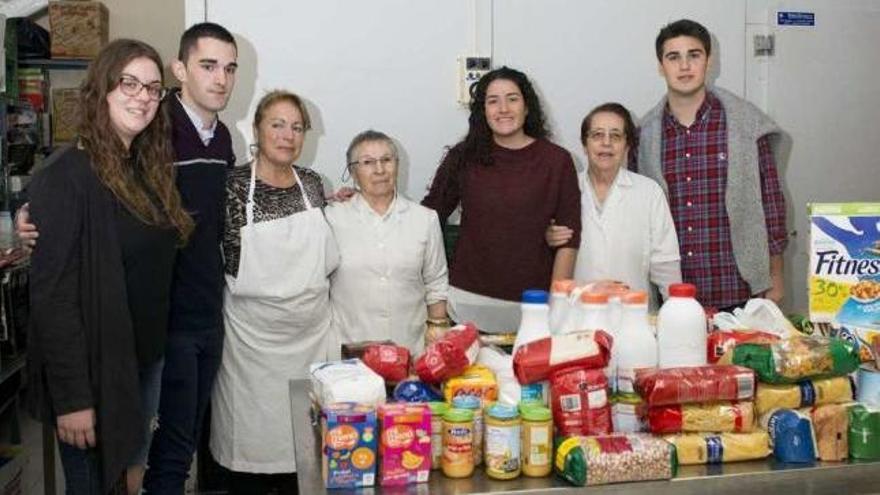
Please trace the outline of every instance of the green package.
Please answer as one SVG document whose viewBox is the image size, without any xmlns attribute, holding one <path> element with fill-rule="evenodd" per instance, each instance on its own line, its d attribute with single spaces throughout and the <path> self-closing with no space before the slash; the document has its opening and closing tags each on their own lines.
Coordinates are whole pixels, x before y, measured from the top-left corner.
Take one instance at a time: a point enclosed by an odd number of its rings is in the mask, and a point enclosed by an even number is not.
<svg viewBox="0 0 880 495">
<path fill-rule="evenodd" d="M 858 352 L 852 344 L 841 339 L 817 337 L 798 337 L 770 344 L 739 344 L 734 348 L 732 363 L 753 369 L 761 382 L 775 384 L 789 384 L 808 379 L 826 378 L 845 375 L 856 370 L 860 363 Z"/>
<path fill-rule="evenodd" d="M 850 408 L 849 415 L 850 422 L 849 427 L 849 449 L 850 457 L 858 459 L 880 459 L 880 410 L 876 409 L 870 409 L 860 404 Z"/>
</svg>

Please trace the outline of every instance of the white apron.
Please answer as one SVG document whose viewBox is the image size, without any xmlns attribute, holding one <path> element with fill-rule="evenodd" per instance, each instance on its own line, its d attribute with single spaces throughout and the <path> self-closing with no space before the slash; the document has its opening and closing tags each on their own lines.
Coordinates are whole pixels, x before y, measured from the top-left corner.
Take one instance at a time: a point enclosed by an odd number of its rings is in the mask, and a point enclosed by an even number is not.
<svg viewBox="0 0 880 495">
<path fill-rule="evenodd" d="M 227 275 L 224 302 L 225 337 L 221 364 L 212 393 L 211 451 L 220 464 L 232 470 L 256 473 L 280 473 L 296 471 L 288 383 L 291 378 L 307 378 L 309 363 L 325 360 L 331 329 L 328 276 L 340 262 L 335 240 L 321 210 L 312 206 L 295 170 L 294 175 L 306 206 L 306 211 L 270 221 L 254 223 L 255 164 L 252 164 L 246 211 L 246 224 L 241 229 L 240 259 L 237 278 Z"/>
</svg>

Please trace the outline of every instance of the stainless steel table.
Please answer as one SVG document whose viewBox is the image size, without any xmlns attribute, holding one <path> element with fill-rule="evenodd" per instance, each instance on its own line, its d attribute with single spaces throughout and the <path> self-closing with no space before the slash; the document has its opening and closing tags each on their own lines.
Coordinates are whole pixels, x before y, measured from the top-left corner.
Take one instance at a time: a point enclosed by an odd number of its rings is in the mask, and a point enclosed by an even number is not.
<svg viewBox="0 0 880 495">
<path fill-rule="evenodd" d="M 470 479 L 448 479 L 438 471 L 433 471 L 429 482 L 400 488 L 377 488 L 356 490 L 326 490 L 322 481 L 320 435 L 318 427 L 312 420 L 309 396 L 311 388 L 309 380 L 292 380 L 289 385 L 299 489 L 301 495 L 355 493 L 367 495 L 380 494 L 472 494 L 489 493 L 572 494 L 579 493 L 672 495 L 710 494 L 715 495 L 787 495 L 792 494 L 831 495 L 880 493 L 880 461 L 868 462 L 816 463 L 812 465 L 787 465 L 770 460 L 734 463 L 710 466 L 681 466 L 677 477 L 670 481 L 638 482 L 587 488 L 575 487 L 556 477 L 534 479 L 522 477 L 509 481 L 498 481 L 487 478 L 479 468 Z"/>
</svg>

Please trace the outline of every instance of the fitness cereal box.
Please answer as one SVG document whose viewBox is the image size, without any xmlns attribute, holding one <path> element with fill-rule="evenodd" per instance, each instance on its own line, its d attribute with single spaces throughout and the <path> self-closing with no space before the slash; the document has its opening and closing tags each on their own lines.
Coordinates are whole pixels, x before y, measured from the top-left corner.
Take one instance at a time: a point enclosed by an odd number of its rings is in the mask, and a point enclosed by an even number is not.
<svg viewBox="0 0 880 495">
<path fill-rule="evenodd" d="M 848 340 L 858 347 L 863 360 L 871 359 L 871 344 L 874 338 L 880 338 L 880 203 L 814 203 L 809 206 L 810 224 L 809 303 L 810 319 L 817 323 L 831 323 L 831 335 Z"/>
<path fill-rule="evenodd" d="M 374 486 L 375 482 L 377 451 L 377 415 L 373 406 L 348 402 L 330 404 L 321 409 L 322 449 L 322 473 L 326 488 L 353 488 Z"/>
<path fill-rule="evenodd" d="M 381 429 L 379 448 L 380 464 L 379 471 L 380 485 L 391 486 L 427 482 L 430 474 L 432 457 L 431 438 L 431 412 L 426 404 L 416 403 L 395 403 L 380 405 L 378 412 Z"/>
</svg>

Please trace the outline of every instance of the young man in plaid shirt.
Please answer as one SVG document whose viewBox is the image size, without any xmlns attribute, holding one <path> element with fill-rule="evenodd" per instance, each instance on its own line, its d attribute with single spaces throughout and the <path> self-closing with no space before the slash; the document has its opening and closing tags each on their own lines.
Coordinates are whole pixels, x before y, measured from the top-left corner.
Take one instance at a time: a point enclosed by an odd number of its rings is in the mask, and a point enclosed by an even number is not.
<svg viewBox="0 0 880 495">
<path fill-rule="evenodd" d="M 785 203 L 776 167 L 776 157 L 781 131 L 772 120 L 752 104 L 720 88 L 706 89 L 706 75 L 711 62 L 711 39 L 705 27 L 691 20 L 679 20 L 664 27 L 657 37 L 655 46 L 660 72 L 667 84 L 667 95 L 642 120 L 637 171 L 656 180 L 666 190 L 679 239 L 683 280 L 697 285 L 698 298 L 703 305 L 723 309 L 741 306 L 751 297 L 766 297 L 779 303 L 784 293 L 782 253 L 787 245 Z"/>
</svg>

